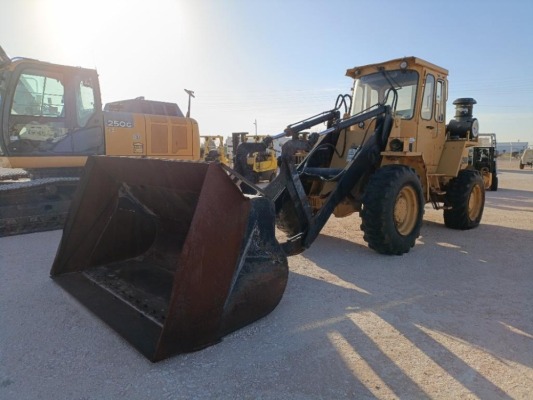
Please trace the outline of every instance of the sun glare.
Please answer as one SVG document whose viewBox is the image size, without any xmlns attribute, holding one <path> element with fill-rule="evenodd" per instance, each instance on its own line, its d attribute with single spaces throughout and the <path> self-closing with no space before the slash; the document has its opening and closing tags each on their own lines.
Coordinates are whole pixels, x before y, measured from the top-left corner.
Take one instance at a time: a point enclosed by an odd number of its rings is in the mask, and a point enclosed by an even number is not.
<svg viewBox="0 0 533 400">
<path fill-rule="evenodd" d="M 169 46 L 182 48 L 186 45 L 185 34 L 188 28 L 187 17 L 187 6 L 179 1 L 165 1 L 149 2 L 116 0 L 112 1 L 96 0 L 91 1 L 77 0 L 52 0 L 44 2 L 37 2 L 34 11 L 34 35 L 39 35 L 50 53 L 60 58 L 59 62 L 92 67 L 103 62 L 124 60 L 143 57 L 143 53 L 150 53 Z"/>
<path fill-rule="evenodd" d="M 103 102 L 139 96 L 168 101 L 175 101 L 182 88 L 190 85 L 191 77 L 200 74 L 198 63 L 191 62 L 198 46 L 195 42 L 205 26 L 199 23 L 199 6 L 195 3 L 182 0 L 161 0 L 149 2 L 136 0 L 94 0 L 90 2 L 81 0 L 50 0 L 36 2 L 28 18 L 27 40 L 34 44 L 36 52 L 29 56 L 54 63 L 98 69 Z"/>
</svg>

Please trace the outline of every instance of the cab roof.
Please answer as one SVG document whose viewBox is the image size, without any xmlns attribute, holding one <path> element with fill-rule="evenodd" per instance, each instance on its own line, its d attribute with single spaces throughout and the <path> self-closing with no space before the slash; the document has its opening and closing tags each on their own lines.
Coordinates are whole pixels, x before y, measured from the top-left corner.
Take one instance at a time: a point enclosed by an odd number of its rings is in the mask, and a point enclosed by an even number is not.
<svg viewBox="0 0 533 400">
<path fill-rule="evenodd" d="M 412 56 L 406 57 L 394 59 L 388 61 L 360 66 L 358 66 L 351 68 L 346 71 L 346 75 L 355 79 L 359 76 L 368 74 L 383 70 L 391 70 L 402 69 L 402 63 L 406 62 L 404 68 L 412 69 L 427 68 L 446 76 L 448 75 L 448 70 L 417 57 Z"/>
</svg>

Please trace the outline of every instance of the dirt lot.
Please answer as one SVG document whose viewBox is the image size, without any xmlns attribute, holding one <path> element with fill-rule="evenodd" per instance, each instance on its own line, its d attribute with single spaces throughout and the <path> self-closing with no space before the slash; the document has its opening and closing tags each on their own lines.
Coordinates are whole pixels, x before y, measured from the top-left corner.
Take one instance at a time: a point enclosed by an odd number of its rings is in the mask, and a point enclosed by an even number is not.
<svg viewBox="0 0 533 400">
<path fill-rule="evenodd" d="M 427 207 L 421 236 L 415 248 L 404 256 L 390 257 L 379 255 L 368 249 L 363 241 L 357 216 L 330 221 L 314 245 L 301 255 L 290 258 L 289 284 L 280 305 L 269 316 L 227 337 L 219 344 L 196 353 L 180 355 L 156 364 L 150 363 L 55 284 L 48 275 L 61 234 L 57 231 L 0 239 L 0 399 L 299 399 L 432 398 L 531 399 L 533 382 L 533 171 L 500 163 L 500 190 L 487 193 L 485 212 L 481 227 L 471 231 L 453 231 L 443 227 L 442 212 Z"/>
</svg>

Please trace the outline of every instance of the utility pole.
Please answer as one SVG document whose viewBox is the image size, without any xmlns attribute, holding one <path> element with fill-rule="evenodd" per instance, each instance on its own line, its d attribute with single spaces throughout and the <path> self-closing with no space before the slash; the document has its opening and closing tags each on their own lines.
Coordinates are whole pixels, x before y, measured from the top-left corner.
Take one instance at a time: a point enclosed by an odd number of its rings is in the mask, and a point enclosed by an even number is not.
<svg viewBox="0 0 533 400">
<path fill-rule="evenodd" d="M 189 97 L 188 98 L 188 108 L 186 116 L 186 118 L 190 118 L 191 106 L 191 97 L 193 98 L 195 97 L 194 92 L 195 91 L 184 89 L 186 93 L 187 93 Z"/>
<path fill-rule="evenodd" d="M 255 128 L 255 136 L 257 136 L 257 121 L 255 118 L 254 122 Z"/>
</svg>

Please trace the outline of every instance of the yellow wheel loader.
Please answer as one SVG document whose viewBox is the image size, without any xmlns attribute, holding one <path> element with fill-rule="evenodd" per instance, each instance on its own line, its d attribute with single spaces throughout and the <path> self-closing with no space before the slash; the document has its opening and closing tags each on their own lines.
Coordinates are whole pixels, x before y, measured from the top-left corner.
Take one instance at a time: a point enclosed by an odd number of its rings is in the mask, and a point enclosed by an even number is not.
<svg viewBox="0 0 533 400">
<path fill-rule="evenodd" d="M 279 303 L 286 286 L 288 274 L 287 257 L 302 252 L 312 244 L 331 215 L 343 217 L 359 211 L 364 238 L 377 253 L 401 255 L 410 251 L 419 235 L 426 202 L 443 211 L 445 226 L 463 230 L 478 227 L 484 210 L 485 192 L 481 174 L 468 166 L 468 149 L 477 143 L 478 123 L 472 112 L 476 100 L 465 98 L 456 100 L 456 118 L 445 124 L 445 103 L 448 91 L 447 70 L 418 58 L 410 57 L 348 69 L 347 74 L 354 81 L 352 94 L 339 96 L 333 109 L 288 126 L 283 132 L 253 146 L 266 149 L 272 140 L 286 136 L 291 138 L 282 146 L 280 174 L 262 190 L 235 170 L 221 164 L 94 156 L 90 157 L 67 219 L 60 245 L 50 275 L 65 289 L 117 331 L 150 360 L 157 361 L 178 353 L 197 350 L 216 343 L 225 335 L 268 314 Z M 325 129 L 302 140 L 300 132 L 325 123 Z M 307 153 L 303 162 L 295 164 L 293 155 Z M 243 143 L 242 154 L 248 154 L 250 144 Z"/>
<path fill-rule="evenodd" d="M 10 59 L 0 47 L 0 167 L 4 171 L 16 171 L 16 173 L 0 173 L 0 236 L 62 228 L 70 201 L 87 158 L 91 155 L 102 155 L 152 157 L 187 160 L 200 160 L 198 125 L 194 119 L 185 118 L 177 104 L 147 100 L 140 98 L 109 103 L 103 111 L 97 71 L 90 69 L 58 65 L 25 58 Z"/>
</svg>

